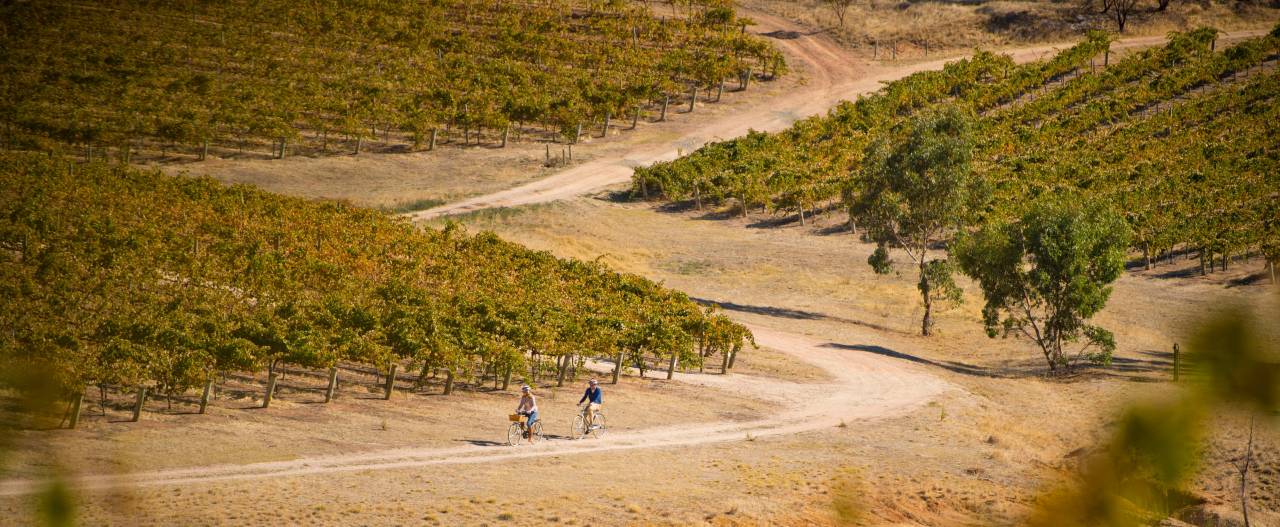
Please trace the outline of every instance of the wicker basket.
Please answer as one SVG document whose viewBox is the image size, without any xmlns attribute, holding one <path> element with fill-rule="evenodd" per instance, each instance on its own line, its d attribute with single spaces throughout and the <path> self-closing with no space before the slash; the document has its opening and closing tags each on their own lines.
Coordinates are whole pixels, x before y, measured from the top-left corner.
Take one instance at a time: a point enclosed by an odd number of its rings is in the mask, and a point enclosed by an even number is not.
<svg viewBox="0 0 1280 527">
<path fill-rule="evenodd" d="M 514 422 L 518 422 L 522 420 L 522 416 L 519 414 L 509 414 L 509 421 Z"/>
</svg>

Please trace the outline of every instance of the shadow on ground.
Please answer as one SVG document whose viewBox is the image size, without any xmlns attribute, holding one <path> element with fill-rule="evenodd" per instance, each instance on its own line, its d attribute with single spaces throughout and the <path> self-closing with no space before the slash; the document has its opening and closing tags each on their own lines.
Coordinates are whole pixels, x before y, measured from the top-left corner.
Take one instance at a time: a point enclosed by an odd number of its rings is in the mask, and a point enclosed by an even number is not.
<svg viewBox="0 0 1280 527">
<path fill-rule="evenodd" d="M 719 301 L 695 297 L 690 299 L 702 305 L 715 305 L 725 310 L 781 318 L 800 320 L 824 320 L 856 325 L 882 331 L 900 334 L 907 334 L 900 330 L 872 323 L 828 315 L 823 313 L 775 306 L 763 306 L 743 304 L 725 301 Z"/>
</svg>

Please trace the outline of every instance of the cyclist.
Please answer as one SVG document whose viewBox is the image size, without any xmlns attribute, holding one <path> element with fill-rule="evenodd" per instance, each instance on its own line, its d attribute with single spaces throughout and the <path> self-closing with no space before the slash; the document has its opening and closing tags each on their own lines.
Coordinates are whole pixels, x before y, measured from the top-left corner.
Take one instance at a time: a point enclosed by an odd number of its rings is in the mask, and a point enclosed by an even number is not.
<svg viewBox="0 0 1280 527">
<path fill-rule="evenodd" d="M 532 426 L 538 419 L 538 411 L 536 399 L 528 385 L 524 385 L 520 388 L 522 393 L 519 404 L 516 410 L 517 414 L 523 415 L 527 416 L 527 421 L 525 435 L 528 439 L 530 444 L 533 444 Z"/>
<path fill-rule="evenodd" d="M 597 380 L 591 379 L 588 384 L 588 386 L 578 404 L 582 404 L 588 401 L 588 405 L 584 408 L 584 412 L 586 419 L 587 429 L 590 430 L 595 428 L 593 421 L 594 415 L 600 408 L 602 404 L 602 391 L 598 384 Z"/>
</svg>

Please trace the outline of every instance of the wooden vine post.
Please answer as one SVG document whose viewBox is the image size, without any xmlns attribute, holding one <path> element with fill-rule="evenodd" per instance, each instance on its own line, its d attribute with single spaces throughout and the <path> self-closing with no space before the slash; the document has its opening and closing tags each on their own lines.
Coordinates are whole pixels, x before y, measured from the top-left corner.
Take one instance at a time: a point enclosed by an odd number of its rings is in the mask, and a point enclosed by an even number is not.
<svg viewBox="0 0 1280 527">
<path fill-rule="evenodd" d="M 335 366 L 330 368 L 327 389 L 326 387 L 324 403 L 330 403 L 333 399 L 337 388 L 338 378 L 338 368 Z"/>
<path fill-rule="evenodd" d="M 385 389 L 384 400 L 389 400 L 392 396 L 398 365 L 393 363 L 390 367 L 385 383 Z"/>
<path fill-rule="evenodd" d="M 211 379 L 205 383 L 200 400 L 198 414 L 205 414 L 213 389 L 214 381 Z"/>
<path fill-rule="evenodd" d="M 146 399 L 147 389 L 145 386 L 139 386 L 135 403 L 131 419 L 131 422 L 138 422 Z"/>
<path fill-rule="evenodd" d="M 658 121 L 661 122 L 665 121 L 670 100 L 670 94 L 664 94 L 663 103 L 662 101 L 661 112 Z"/>
<path fill-rule="evenodd" d="M 75 394 L 72 402 L 72 406 L 69 418 L 69 428 L 74 429 L 77 427 L 81 412 L 84 396 L 83 390 L 82 390 Z"/>
<path fill-rule="evenodd" d="M 260 408 L 269 408 L 271 402 L 273 398 L 277 382 L 277 373 L 271 372 L 268 377 L 268 381 L 264 396 L 263 402 Z"/>
<path fill-rule="evenodd" d="M 1180 348 L 1178 344 L 1174 342 L 1173 349 L 1173 381 L 1178 382 L 1180 378 Z"/>
</svg>

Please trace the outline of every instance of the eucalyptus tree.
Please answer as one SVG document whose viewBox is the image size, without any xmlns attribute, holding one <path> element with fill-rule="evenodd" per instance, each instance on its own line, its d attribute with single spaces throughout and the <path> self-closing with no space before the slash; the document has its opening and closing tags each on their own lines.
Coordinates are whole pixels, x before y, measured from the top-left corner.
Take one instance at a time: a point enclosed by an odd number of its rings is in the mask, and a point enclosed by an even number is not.
<svg viewBox="0 0 1280 527">
<path fill-rule="evenodd" d="M 1102 205 L 1080 205 L 1076 199 L 1067 198 L 1060 202 L 1039 202 L 1016 222 L 993 223 L 959 240 L 955 253 L 964 272 L 979 282 L 986 302 L 983 311 L 984 324 L 989 336 L 1017 334 L 1035 343 L 1040 349 L 1051 371 L 1068 368 L 1079 359 L 1108 364 L 1116 344 L 1109 330 L 1088 323 L 1088 319 L 1103 309 L 1112 291 L 1110 284 L 1122 274 L 1129 240 L 1129 229 L 1119 215 Z"/>
<path fill-rule="evenodd" d="M 938 300 L 959 301 L 959 293 L 950 277 L 951 267 L 946 258 L 932 258 L 931 253 L 938 244 L 946 242 L 954 232 L 970 223 L 980 205 L 987 197 L 980 177 L 972 171 L 972 154 L 971 117 L 960 109 L 948 106 L 918 115 L 868 146 L 864 165 L 855 176 L 861 183 L 861 191 L 854 196 L 850 209 L 860 225 L 865 228 L 881 249 L 892 247 L 901 249 L 918 269 L 918 286 L 924 307 L 921 334 L 930 335 L 933 324 L 933 305 Z M 885 266 L 871 263 L 876 272 L 885 272 Z"/>
</svg>

